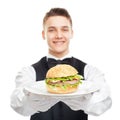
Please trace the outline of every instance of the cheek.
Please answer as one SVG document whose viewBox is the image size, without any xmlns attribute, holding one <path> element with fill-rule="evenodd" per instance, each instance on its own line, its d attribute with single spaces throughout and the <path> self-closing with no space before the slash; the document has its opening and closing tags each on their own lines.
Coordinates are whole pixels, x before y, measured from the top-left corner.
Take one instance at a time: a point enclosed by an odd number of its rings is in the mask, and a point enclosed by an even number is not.
<svg viewBox="0 0 120 120">
<path fill-rule="evenodd" d="M 72 39 L 73 38 L 73 34 L 70 34 L 69 37 L 69 39 Z"/>
<path fill-rule="evenodd" d="M 49 39 L 47 39 L 47 43 L 49 47 L 52 47 L 53 45 L 52 41 L 49 37 Z"/>
<path fill-rule="evenodd" d="M 56 37 L 52 34 L 47 34 L 46 36 L 47 40 L 51 40 L 55 38 Z"/>
<path fill-rule="evenodd" d="M 72 39 L 73 35 L 72 33 L 66 33 L 68 34 L 64 34 L 64 37 L 69 40 L 70 39 Z"/>
</svg>

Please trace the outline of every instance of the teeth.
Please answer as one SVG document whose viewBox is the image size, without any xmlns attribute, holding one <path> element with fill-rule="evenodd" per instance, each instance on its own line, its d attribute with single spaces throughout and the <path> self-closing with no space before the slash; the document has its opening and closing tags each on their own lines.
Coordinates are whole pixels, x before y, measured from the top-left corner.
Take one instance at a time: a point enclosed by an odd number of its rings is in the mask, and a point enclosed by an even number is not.
<svg viewBox="0 0 120 120">
<path fill-rule="evenodd" d="M 60 45 L 64 43 L 63 41 L 58 41 L 54 42 L 55 44 Z"/>
</svg>

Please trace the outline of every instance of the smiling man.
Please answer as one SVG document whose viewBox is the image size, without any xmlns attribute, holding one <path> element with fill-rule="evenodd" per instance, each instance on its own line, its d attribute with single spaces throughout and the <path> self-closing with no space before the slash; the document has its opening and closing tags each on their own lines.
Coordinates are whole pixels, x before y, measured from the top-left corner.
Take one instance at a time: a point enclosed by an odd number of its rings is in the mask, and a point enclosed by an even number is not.
<svg viewBox="0 0 120 120">
<path fill-rule="evenodd" d="M 44 40 L 47 40 L 48 48 L 48 55 L 43 57 L 37 62 L 28 67 L 23 68 L 18 74 L 16 78 L 16 87 L 12 94 L 11 99 L 11 107 L 17 112 L 23 115 L 27 115 L 31 116 L 29 120 L 88 120 L 88 114 L 93 115 L 100 115 L 106 111 L 110 108 L 112 103 L 110 95 L 109 88 L 106 83 L 103 73 L 95 67 L 92 66 L 72 56 L 69 49 L 70 39 L 72 39 L 73 35 L 72 22 L 71 18 L 67 10 L 63 8 L 52 8 L 51 10 L 47 12 L 43 20 L 43 28 L 42 35 Z M 73 98 L 67 99 L 64 103 L 64 100 L 59 98 L 59 100 L 55 99 L 52 101 L 52 105 L 53 106 L 49 106 L 49 102 L 51 102 L 47 99 L 40 98 L 39 95 L 35 95 L 29 94 L 24 93 L 24 87 L 28 84 L 32 82 L 32 83 L 38 81 L 45 80 L 47 71 L 52 67 L 56 65 L 59 64 L 67 64 L 72 66 L 77 69 L 78 73 L 78 74 L 82 75 L 85 81 L 89 81 L 102 84 L 99 90 L 91 93 L 88 95 L 84 95 L 77 98 Z M 48 110 L 47 107 L 45 112 L 45 110 L 41 110 L 41 108 L 47 106 L 48 104 Z"/>
<path fill-rule="evenodd" d="M 45 18 L 44 17 L 43 27 L 44 29 L 42 33 L 44 39 L 47 39 L 47 41 L 49 48 L 49 53 L 59 58 L 60 58 L 66 55 L 67 53 L 68 55 L 69 49 L 69 43 L 71 38 L 73 37 L 72 24 L 70 16 L 66 14 L 64 17 L 62 12 L 61 15 L 57 15 L 57 10 L 55 15 L 55 13 L 52 14 L 51 12 L 47 14 Z M 49 16 L 50 14 L 50 18 Z"/>
</svg>

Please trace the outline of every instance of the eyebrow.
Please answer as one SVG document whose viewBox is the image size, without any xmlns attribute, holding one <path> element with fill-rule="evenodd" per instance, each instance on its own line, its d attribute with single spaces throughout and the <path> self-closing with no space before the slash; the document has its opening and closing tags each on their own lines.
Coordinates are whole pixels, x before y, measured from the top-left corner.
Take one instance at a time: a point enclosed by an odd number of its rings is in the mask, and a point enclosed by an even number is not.
<svg viewBox="0 0 120 120">
<path fill-rule="evenodd" d="M 61 28 L 70 28 L 72 27 L 66 26 L 61 26 Z M 55 26 L 52 26 L 48 27 L 48 29 L 55 28 L 57 27 Z"/>
</svg>

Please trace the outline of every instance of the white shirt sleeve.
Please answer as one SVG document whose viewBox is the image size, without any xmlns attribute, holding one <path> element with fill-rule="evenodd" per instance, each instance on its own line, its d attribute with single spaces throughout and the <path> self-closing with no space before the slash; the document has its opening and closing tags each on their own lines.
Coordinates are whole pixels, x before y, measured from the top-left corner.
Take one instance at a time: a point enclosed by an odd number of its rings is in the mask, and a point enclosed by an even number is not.
<svg viewBox="0 0 120 120">
<path fill-rule="evenodd" d="M 33 109 L 29 107 L 29 104 L 27 100 L 26 101 L 26 97 L 23 91 L 25 85 L 31 82 L 35 82 L 36 78 L 36 74 L 34 68 L 31 66 L 23 68 L 19 73 L 18 71 L 18 73 L 15 80 L 16 86 L 16 87 L 13 92 L 11 96 L 11 107 L 17 112 L 23 115 L 27 116 L 32 114 L 36 111 L 34 110 Z"/>
<path fill-rule="evenodd" d="M 99 83 L 101 85 L 101 89 L 93 93 L 92 94 L 87 104 L 84 109 L 84 110 L 87 114 L 96 115 L 100 115 L 110 108 L 112 104 L 112 101 L 110 95 L 110 91 L 109 87 L 106 82 L 104 76 L 104 75 L 101 71 L 94 67 L 89 65 L 86 65 L 85 67 L 84 74 L 85 80 L 86 80 Z"/>
</svg>

